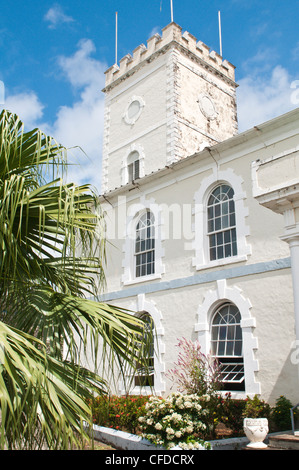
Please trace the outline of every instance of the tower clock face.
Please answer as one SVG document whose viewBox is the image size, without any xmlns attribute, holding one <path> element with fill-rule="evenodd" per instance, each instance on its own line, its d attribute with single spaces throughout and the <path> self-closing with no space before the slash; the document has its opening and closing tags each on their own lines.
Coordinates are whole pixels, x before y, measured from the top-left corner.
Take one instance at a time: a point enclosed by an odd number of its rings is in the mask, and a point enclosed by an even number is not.
<svg viewBox="0 0 299 470">
<path fill-rule="evenodd" d="M 126 108 L 123 118 L 126 124 L 133 125 L 134 125 L 140 116 L 145 105 L 145 104 L 142 98 L 137 96 L 133 96 L 130 100 Z"/>
<path fill-rule="evenodd" d="M 216 107 L 211 97 L 206 94 L 202 94 L 201 96 L 200 94 L 198 101 L 200 109 L 202 113 L 206 118 L 210 119 L 214 119 L 217 117 L 218 113 L 216 109 Z"/>
</svg>

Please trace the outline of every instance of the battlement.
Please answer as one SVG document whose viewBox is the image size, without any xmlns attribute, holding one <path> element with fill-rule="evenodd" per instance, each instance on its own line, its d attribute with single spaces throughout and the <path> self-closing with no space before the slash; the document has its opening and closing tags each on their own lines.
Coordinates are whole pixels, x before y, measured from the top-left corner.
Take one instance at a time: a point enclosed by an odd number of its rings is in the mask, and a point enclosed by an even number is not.
<svg viewBox="0 0 299 470">
<path fill-rule="evenodd" d="M 177 44 L 207 65 L 211 67 L 234 82 L 235 76 L 235 67 L 229 61 L 225 60 L 215 51 L 211 51 L 209 47 L 202 42 L 197 40 L 193 35 L 186 31 L 182 35 L 182 28 L 175 23 L 171 23 L 162 30 L 162 36 L 156 34 L 147 40 L 147 46 L 141 44 L 133 51 L 133 55 L 128 54 L 120 60 L 119 65 L 115 64 L 105 72 L 106 78 L 105 86 L 108 86 L 144 62 L 149 60 L 152 55 L 166 48 L 169 44 L 173 43 Z"/>
</svg>

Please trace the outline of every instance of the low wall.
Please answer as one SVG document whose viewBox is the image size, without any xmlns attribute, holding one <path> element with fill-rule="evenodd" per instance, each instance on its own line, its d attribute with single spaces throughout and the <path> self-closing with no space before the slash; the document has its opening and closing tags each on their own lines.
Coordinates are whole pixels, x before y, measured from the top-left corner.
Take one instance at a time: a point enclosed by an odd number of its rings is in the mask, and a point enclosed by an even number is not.
<svg viewBox="0 0 299 470">
<path fill-rule="evenodd" d="M 149 451 L 166 450 L 162 447 L 158 447 L 148 441 L 140 436 L 96 425 L 93 425 L 93 432 L 94 438 L 117 449 L 124 450 L 147 450 Z M 241 437 L 239 438 L 233 438 L 210 441 L 211 446 L 211 450 L 239 450 L 246 446 L 249 442 L 246 437 Z M 172 449 L 177 451 L 177 447 Z M 199 450 L 205 450 L 204 448 Z"/>
</svg>

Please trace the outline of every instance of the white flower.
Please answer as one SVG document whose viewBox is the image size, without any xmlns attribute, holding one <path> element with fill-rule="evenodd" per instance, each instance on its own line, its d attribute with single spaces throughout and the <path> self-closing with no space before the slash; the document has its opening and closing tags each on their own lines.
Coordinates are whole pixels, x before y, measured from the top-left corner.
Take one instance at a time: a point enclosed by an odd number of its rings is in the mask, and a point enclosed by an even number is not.
<svg viewBox="0 0 299 470">
<path fill-rule="evenodd" d="M 187 449 L 188 448 L 187 444 L 183 442 L 179 442 L 178 446 L 179 444 L 179 448 L 180 447 L 183 449 Z"/>
<path fill-rule="evenodd" d="M 166 433 L 171 435 L 174 434 L 175 431 L 171 428 L 168 427 L 166 430 Z"/>
<path fill-rule="evenodd" d="M 146 422 L 148 425 L 152 425 L 153 423 L 153 419 L 151 418 L 149 419 L 147 419 Z"/>
<path fill-rule="evenodd" d="M 182 418 L 181 414 L 177 413 L 173 413 L 173 415 L 171 417 L 172 420 L 175 421 L 180 421 Z"/>
<path fill-rule="evenodd" d="M 180 438 L 182 434 L 181 431 L 176 431 L 175 433 L 175 437 Z"/>
<path fill-rule="evenodd" d="M 162 427 L 161 423 L 156 423 L 155 425 L 155 429 L 160 430 L 162 429 Z"/>
</svg>

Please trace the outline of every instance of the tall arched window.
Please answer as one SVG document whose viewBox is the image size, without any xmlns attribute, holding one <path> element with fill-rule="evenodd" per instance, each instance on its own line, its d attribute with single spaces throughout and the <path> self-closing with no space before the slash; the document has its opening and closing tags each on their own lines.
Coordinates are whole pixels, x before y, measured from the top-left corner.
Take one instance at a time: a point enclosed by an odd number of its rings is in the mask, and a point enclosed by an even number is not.
<svg viewBox="0 0 299 470">
<path fill-rule="evenodd" d="M 238 255 L 237 254 L 236 219 L 235 213 L 234 192 L 231 186 L 222 183 L 213 190 L 208 200 L 207 211 L 207 228 L 209 240 L 209 253 L 211 261 Z"/>
<path fill-rule="evenodd" d="M 147 276 L 155 273 L 155 233 L 154 216 L 151 211 L 146 211 L 140 218 L 136 227 L 135 255 L 135 273 L 136 277 Z"/>
<path fill-rule="evenodd" d="M 237 307 L 231 303 L 226 303 L 217 308 L 212 319 L 211 332 L 211 347 L 212 355 L 218 359 L 221 365 L 221 377 L 225 390 L 232 391 L 245 391 L 245 378 L 244 369 L 243 350 L 242 331 L 240 323 L 241 321 L 241 316 Z"/>
<path fill-rule="evenodd" d="M 127 161 L 128 181 L 130 183 L 135 180 L 139 178 L 140 178 L 140 166 L 139 153 L 136 151 L 134 151 L 129 154 Z"/>
<path fill-rule="evenodd" d="M 141 312 L 136 315 L 143 320 L 145 324 L 145 339 L 146 349 L 142 351 L 143 359 L 146 359 L 146 363 L 142 366 L 137 363 L 136 371 L 134 379 L 134 387 L 145 387 L 154 386 L 154 323 L 152 317 L 146 312 Z"/>
</svg>

